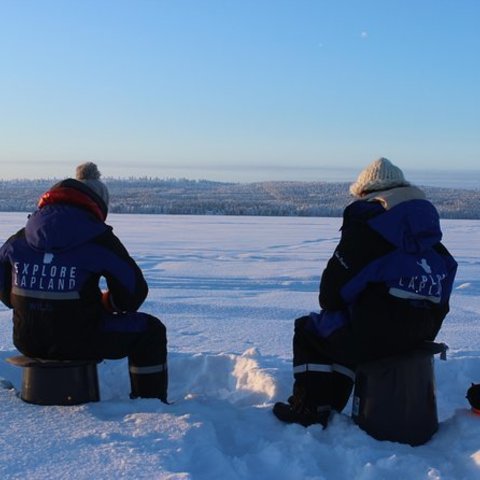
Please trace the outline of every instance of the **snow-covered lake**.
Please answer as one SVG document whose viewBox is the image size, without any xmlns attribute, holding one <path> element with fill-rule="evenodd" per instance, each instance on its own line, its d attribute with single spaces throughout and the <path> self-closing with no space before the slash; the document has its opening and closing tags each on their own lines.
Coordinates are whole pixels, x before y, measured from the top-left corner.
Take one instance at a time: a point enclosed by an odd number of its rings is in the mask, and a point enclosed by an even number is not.
<svg viewBox="0 0 480 480">
<path fill-rule="evenodd" d="M 332 218 L 111 215 L 108 221 L 141 266 L 151 288 L 142 310 L 160 317 L 167 326 L 169 343 L 170 399 L 176 403 L 167 407 L 156 400 L 130 400 L 126 360 L 106 361 L 99 365 L 101 402 L 71 407 L 43 407 L 23 403 L 12 390 L 0 389 L 0 478 L 5 479 L 85 479 L 302 480 L 385 480 L 425 479 L 478 480 L 480 476 L 480 415 L 471 414 L 464 394 L 471 382 L 480 383 L 480 221 L 443 220 L 444 242 L 460 264 L 448 316 L 438 340 L 446 342 L 450 348 L 447 362 L 435 359 L 440 429 L 428 444 L 418 447 L 374 440 L 352 423 L 349 403 L 343 415 L 336 415 L 326 431 L 317 425 L 307 428 L 282 424 L 270 413 L 274 401 L 287 399 L 291 388 L 291 346 L 293 319 L 317 308 L 317 292 L 320 275 L 339 238 L 340 219 Z M 17 353 L 11 342 L 11 312 L 0 305 L 0 376 L 20 387 L 22 371 L 6 363 L 4 359 Z M 0 218 L 0 243 L 25 224 L 26 213 L 1 213 Z"/>
</svg>

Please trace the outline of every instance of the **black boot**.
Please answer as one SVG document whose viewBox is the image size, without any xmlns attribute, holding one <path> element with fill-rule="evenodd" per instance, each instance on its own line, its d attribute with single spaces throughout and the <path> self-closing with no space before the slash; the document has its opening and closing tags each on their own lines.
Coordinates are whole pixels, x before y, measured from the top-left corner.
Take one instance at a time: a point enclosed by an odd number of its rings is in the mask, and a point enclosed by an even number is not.
<svg viewBox="0 0 480 480">
<path fill-rule="evenodd" d="M 168 370 L 163 370 L 165 371 L 153 373 L 142 374 L 130 372 L 131 392 L 129 397 L 133 399 L 138 398 L 159 398 L 164 404 L 169 404 L 167 399 L 168 381 Z"/>
<path fill-rule="evenodd" d="M 288 399 L 289 403 L 276 402 L 273 408 L 274 415 L 280 420 L 286 423 L 297 423 L 305 427 L 307 427 L 313 424 L 320 424 L 326 429 L 331 411 L 329 407 L 295 404 L 294 398 L 293 396 Z"/>
</svg>

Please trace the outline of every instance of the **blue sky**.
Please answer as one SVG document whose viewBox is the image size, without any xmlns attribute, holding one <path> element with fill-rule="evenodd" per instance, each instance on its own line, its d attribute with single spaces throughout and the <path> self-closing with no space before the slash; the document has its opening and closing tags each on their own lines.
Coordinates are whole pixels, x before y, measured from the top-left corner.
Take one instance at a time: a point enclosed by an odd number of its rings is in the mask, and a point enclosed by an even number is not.
<svg viewBox="0 0 480 480">
<path fill-rule="evenodd" d="M 79 162 L 96 161 L 105 176 L 175 176 L 229 180 L 278 179 L 320 179 L 322 169 L 359 171 L 377 156 L 386 156 L 404 169 L 478 169 L 480 157 L 480 0 L 115 0 L 0 0 L 0 178 L 70 176 Z"/>
</svg>

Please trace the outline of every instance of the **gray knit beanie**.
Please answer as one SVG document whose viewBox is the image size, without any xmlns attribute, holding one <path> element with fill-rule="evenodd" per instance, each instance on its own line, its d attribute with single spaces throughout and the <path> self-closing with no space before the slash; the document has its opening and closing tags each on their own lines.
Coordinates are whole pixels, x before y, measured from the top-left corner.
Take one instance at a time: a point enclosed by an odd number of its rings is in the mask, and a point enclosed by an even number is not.
<svg viewBox="0 0 480 480">
<path fill-rule="evenodd" d="M 359 175 L 356 181 L 350 187 L 350 193 L 356 197 L 361 197 L 369 192 L 387 190 L 395 187 L 410 186 L 410 183 L 405 180 L 403 173 L 400 168 L 391 163 L 388 159 L 382 157 L 376 160 L 366 167 Z"/>
<path fill-rule="evenodd" d="M 91 162 L 87 162 L 80 165 L 76 167 L 76 180 L 81 182 L 88 187 L 97 195 L 102 199 L 108 210 L 109 202 L 109 193 L 107 188 L 103 182 L 101 182 L 100 178 L 101 174 L 96 164 Z"/>
</svg>

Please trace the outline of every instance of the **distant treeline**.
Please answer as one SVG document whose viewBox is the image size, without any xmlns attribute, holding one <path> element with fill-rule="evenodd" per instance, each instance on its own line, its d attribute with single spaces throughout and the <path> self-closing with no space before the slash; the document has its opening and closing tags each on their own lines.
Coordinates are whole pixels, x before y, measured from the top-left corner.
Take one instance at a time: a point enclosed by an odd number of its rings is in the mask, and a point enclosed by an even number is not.
<svg viewBox="0 0 480 480">
<path fill-rule="evenodd" d="M 107 178 L 103 180 L 110 190 L 110 213 L 121 213 L 221 215 L 295 216 L 340 217 L 345 206 L 352 200 L 348 192 L 349 183 L 309 182 L 277 181 L 273 182 L 243 183 L 228 183 L 203 180 L 144 178 L 116 179 Z M 436 205 L 442 218 L 469 219 L 480 219 L 480 188 L 475 190 L 433 187 L 422 187 L 431 201 Z M 33 211 L 40 196 L 54 184 L 56 180 L 16 180 L 0 181 L 0 211 Z"/>
</svg>

